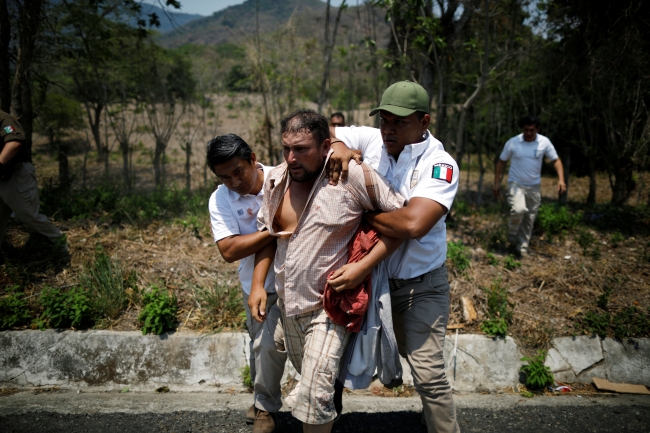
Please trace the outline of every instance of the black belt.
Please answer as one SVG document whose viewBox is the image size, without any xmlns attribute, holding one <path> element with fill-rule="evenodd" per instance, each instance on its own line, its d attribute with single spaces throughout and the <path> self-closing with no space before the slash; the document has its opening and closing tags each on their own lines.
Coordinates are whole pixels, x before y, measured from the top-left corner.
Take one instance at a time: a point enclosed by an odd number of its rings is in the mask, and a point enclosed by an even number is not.
<svg viewBox="0 0 650 433">
<path fill-rule="evenodd" d="M 406 286 L 415 282 L 420 282 L 424 280 L 426 276 L 441 271 L 446 271 L 446 264 L 442 263 L 444 264 L 438 268 L 428 272 L 416 277 L 405 279 L 389 279 L 389 285 L 391 291 L 400 289 Z"/>
<path fill-rule="evenodd" d="M 397 290 L 402 288 L 410 284 L 415 282 L 419 282 L 423 281 L 424 277 L 428 274 L 435 271 L 431 271 L 429 272 L 413 278 L 403 279 L 389 279 L 389 285 L 391 290 Z"/>
</svg>

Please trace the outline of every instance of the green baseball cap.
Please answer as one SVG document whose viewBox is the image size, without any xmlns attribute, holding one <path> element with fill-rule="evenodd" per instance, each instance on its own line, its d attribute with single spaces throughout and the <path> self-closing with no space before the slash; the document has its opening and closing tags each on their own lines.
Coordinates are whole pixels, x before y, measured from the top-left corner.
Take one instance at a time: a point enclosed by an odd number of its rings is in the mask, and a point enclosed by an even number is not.
<svg viewBox="0 0 650 433">
<path fill-rule="evenodd" d="M 417 111 L 429 113 L 429 99 L 428 94 L 424 88 L 416 83 L 408 81 L 402 81 L 389 86 L 382 95 L 380 106 L 374 109 L 370 112 L 370 116 L 373 116 L 382 110 L 387 111 L 395 115 L 402 117 L 408 116 Z"/>
</svg>

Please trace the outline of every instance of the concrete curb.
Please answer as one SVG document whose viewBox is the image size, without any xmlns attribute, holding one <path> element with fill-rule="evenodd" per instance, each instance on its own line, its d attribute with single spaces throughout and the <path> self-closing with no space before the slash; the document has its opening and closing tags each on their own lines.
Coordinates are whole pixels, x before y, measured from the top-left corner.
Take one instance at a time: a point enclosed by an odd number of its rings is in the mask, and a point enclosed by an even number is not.
<svg viewBox="0 0 650 433">
<path fill-rule="evenodd" d="M 158 336 L 144 336 L 137 332 L 85 331 L 49 331 L 0 331 L 0 383 L 2 387 L 21 386 L 55 386 L 73 388 L 113 389 L 128 386 L 132 391 L 147 390 L 163 385 L 171 385 L 176 391 L 195 391 L 230 392 L 243 390 L 240 373 L 248 358 L 248 335 L 244 333 L 226 333 L 207 335 L 188 333 L 175 333 Z M 546 363 L 559 381 L 590 383 L 592 377 L 601 377 L 612 381 L 650 385 L 650 339 L 644 338 L 623 343 L 615 340 L 580 336 L 554 339 Z M 458 336 L 458 348 L 455 363 L 453 358 L 454 336 L 447 336 L 444 347 L 447 377 L 456 391 L 467 392 L 479 392 L 507 387 L 519 383 L 519 371 L 522 355 L 513 338 L 494 339 L 481 335 L 464 334 Z M 412 384 L 409 366 L 403 361 L 405 383 Z M 285 375 L 296 376 L 295 370 L 288 363 Z"/>
</svg>

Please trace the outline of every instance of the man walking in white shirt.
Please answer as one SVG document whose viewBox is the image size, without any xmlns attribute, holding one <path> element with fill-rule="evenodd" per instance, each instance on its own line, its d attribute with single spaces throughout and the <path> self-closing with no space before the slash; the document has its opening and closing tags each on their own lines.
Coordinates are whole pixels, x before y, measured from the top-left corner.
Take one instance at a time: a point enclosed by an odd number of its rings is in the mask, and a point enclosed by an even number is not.
<svg viewBox="0 0 650 433">
<path fill-rule="evenodd" d="M 281 409 L 281 381 L 287 356 L 284 346 L 284 335 L 275 290 L 275 275 L 272 269 L 268 274 L 264 285 L 268 298 L 266 311 L 267 321 L 264 327 L 252 318 L 248 303 L 253 274 L 255 253 L 275 239 L 268 231 L 257 231 L 257 215 L 263 200 L 263 186 L 265 177 L 273 167 L 264 166 L 257 162 L 255 154 L 244 140 L 232 133 L 213 138 L 208 144 L 207 163 L 210 168 L 223 183 L 210 197 L 209 209 L 214 238 L 225 261 L 229 263 L 239 260 L 239 276 L 242 287 L 248 332 L 251 339 L 249 364 L 251 379 L 254 385 L 254 404 L 246 413 L 247 422 L 254 422 L 253 433 L 272 433 L 275 429 L 275 413 Z"/>
<path fill-rule="evenodd" d="M 540 119 L 535 116 L 525 116 L 520 120 L 519 125 L 524 131 L 507 141 L 496 165 L 493 193 L 497 199 L 500 195 L 500 182 L 507 160 L 512 159 L 508 175 L 508 203 L 510 207 L 510 216 L 508 224 L 508 241 L 518 256 L 527 256 L 529 249 L 529 245 L 534 223 L 541 201 L 540 187 L 542 162 L 544 157 L 552 162 L 558 176 L 558 190 L 560 194 L 566 191 L 563 166 L 553 145 L 548 138 L 538 133 L 540 128 Z"/>
</svg>

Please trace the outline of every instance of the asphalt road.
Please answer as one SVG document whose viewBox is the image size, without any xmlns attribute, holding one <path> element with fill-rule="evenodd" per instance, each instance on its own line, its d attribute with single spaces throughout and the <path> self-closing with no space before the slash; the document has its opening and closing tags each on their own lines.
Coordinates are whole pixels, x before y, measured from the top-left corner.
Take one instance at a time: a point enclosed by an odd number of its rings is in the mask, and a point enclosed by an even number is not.
<svg viewBox="0 0 650 433">
<path fill-rule="evenodd" d="M 616 406 L 612 407 L 592 406 L 540 406 L 536 407 L 516 407 L 508 409 L 460 408 L 458 414 L 461 430 L 465 432 L 533 432 L 538 433 L 585 432 L 650 432 L 650 410 L 645 406 Z M 49 412 L 35 412 L 0 417 L 0 431 L 7 433 L 22 432 L 93 432 L 100 433 L 117 432 L 121 433 L 172 432 L 180 433 L 191 432 L 240 433 L 253 430 L 243 420 L 243 410 L 228 410 L 226 411 L 204 412 L 142 413 L 138 414 L 115 413 L 105 414 L 65 414 Z M 332 431 L 339 433 L 349 432 L 359 433 L 368 432 L 427 432 L 421 425 L 418 412 L 401 411 L 384 413 L 345 413 Z M 302 433 L 301 424 L 286 412 L 279 414 L 279 433 Z"/>
<path fill-rule="evenodd" d="M 171 392 L 164 394 L 148 392 L 132 392 L 122 393 L 109 389 L 103 391 L 44 389 L 40 388 L 0 394 L 0 433 L 25 432 L 93 432 L 97 433 L 198 432 L 230 433 L 251 432 L 253 428 L 243 420 L 244 412 L 252 402 L 252 394 L 196 392 Z M 523 398 L 515 394 L 454 394 L 461 432 L 490 432 L 509 433 L 513 432 L 550 433 L 650 432 L 650 396 L 626 395 L 596 395 Z M 421 433 L 427 430 L 420 424 L 421 403 L 418 397 L 392 398 L 365 395 L 345 394 L 344 399 L 344 414 L 332 431 L 336 433 Z M 278 415 L 278 433 L 302 433 L 301 424 L 290 415 L 286 405 Z"/>
</svg>

